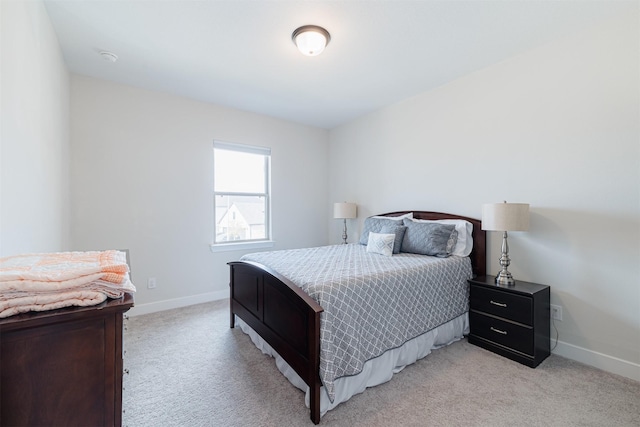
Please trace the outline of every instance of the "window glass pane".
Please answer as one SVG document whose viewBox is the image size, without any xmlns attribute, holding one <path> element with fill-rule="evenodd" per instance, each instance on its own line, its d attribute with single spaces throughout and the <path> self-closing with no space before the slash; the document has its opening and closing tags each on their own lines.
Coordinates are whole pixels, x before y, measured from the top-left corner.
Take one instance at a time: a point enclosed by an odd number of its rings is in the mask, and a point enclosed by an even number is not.
<svg viewBox="0 0 640 427">
<path fill-rule="evenodd" d="M 266 176 L 265 167 L 265 156 L 262 155 L 214 148 L 214 191 L 219 192 L 236 192 L 265 193 L 266 189 L 265 180 Z"/>
<path fill-rule="evenodd" d="M 215 198 L 215 243 L 221 243 L 245 240 L 255 240 L 266 239 L 266 230 L 265 226 L 266 222 L 266 198 L 262 196 L 235 196 L 217 195 Z"/>
</svg>

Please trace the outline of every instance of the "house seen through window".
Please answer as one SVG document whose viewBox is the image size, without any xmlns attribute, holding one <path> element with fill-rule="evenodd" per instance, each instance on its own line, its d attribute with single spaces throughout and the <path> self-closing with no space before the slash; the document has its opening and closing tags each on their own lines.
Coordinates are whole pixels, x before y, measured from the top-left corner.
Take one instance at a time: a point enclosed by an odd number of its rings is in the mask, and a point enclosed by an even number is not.
<svg viewBox="0 0 640 427">
<path fill-rule="evenodd" d="M 257 147 L 214 141 L 213 149 L 214 157 L 214 213 L 215 229 L 214 244 L 237 243 L 270 240 L 270 200 L 269 196 L 270 180 L 270 148 Z"/>
</svg>

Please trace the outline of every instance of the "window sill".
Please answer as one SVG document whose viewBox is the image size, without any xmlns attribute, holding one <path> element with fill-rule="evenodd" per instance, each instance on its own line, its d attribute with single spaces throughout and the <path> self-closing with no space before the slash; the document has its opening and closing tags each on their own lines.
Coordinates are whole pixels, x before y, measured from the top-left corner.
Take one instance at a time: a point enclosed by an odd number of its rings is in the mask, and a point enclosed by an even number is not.
<svg viewBox="0 0 640 427">
<path fill-rule="evenodd" d="M 223 252 L 245 250 L 249 250 L 265 248 L 273 247 L 276 242 L 270 240 L 270 241 L 249 242 L 239 243 L 211 244 L 210 243 L 210 248 L 211 252 Z"/>
</svg>

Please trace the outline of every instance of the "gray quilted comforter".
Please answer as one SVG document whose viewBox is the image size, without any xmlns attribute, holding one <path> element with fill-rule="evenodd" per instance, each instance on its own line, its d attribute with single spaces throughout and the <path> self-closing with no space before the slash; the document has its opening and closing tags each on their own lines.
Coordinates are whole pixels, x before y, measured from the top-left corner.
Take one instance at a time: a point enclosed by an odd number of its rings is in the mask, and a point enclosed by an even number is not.
<svg viewBox="0 0 640 427">
<path fill-rule="evenodd" d="M 335 396 L 334 379 L 359 373 L 365 362 L 468 311 L 468 289 L 466 280 L 472 277 L 471 263 L 468 257 L 439 258 L 421 255 L 402 253 L 388 257 L 366 252 L 366 245 L 349 244 L 300 249 L 265 252 L 245 255 L 240 259 L 253 261 L 266 265 L 288 278 L 306 292 L 324 308 L 321 318 L 320 345 L 320 377 L 332 402 Z"/>
</svg>

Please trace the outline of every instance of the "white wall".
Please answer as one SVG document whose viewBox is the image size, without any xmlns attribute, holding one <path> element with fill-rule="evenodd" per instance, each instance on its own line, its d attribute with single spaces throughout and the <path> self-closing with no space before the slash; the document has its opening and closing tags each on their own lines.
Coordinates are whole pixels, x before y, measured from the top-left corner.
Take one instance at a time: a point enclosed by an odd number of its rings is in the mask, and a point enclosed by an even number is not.
<svg viewBox="0 0 640 427">
<path fill-rule="evenodd" d="M 69 76 L 54 32 L 43 4 L 39 2 L 15 1 L 0 1 L 1 24 L 0 29 L 1 46 L 0 93 L 1 104 L 0 133 L 0 257 L 21 253 L 65 250 L 68 245 L 68 231 L 69 180 L 68 171 L 69 133 Z"/>
<path fill-rule="evenodd" d="M 272 213 L 274 249 L 323 245 L 327 243 L 327 218 L 330 208 L 328 200 L 328 131 L 156 92 L 144 90 L 87 77 L 72 75 L 71 100 L 72 246 L 77 250 L 128 248 L 130 252 L 133 282 L 138 288 L 133 314 L 199 302 L 228 296 L 228 261 L 236 260 L 246 251 L 220 252 L 212 253 L 209 248 L 213 235 L 212 179 L 213 175 L 212 145 L 214 140 L 272 147 Z M 149 290 L 146 286 L 148 277 L 157 277 L 157 289 Z"/>
<path fill-rule="evenodd" d="M 482 203 L 506 201 L 531 203 L 531 227 L 529 233 L 510 233 L 511 272 L 519 279 L 551 285 L 551 303 L 563 305 L 564 321 L 557 322 L 560 344 L 554 351 L 640 380 L 640 217 L 639 36 L 638 5 L 630 13 L 606 24 L 496 64 L 427 93 L 369 115 L 330 132 L 331 200 L 351 200 L 359 203 L 359 226 L 365 216 L 394 210 L 417 209 L 458 213 L 479 218 Z M 497 273 L 500 247 L 500 233 L 489 233 L 489 272 Z"/>
</svg>

